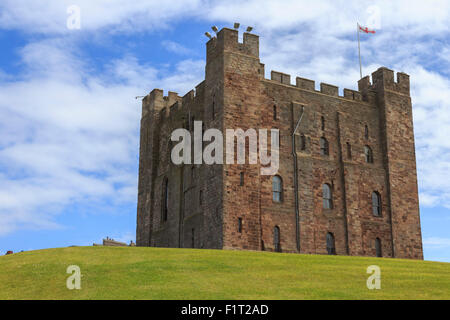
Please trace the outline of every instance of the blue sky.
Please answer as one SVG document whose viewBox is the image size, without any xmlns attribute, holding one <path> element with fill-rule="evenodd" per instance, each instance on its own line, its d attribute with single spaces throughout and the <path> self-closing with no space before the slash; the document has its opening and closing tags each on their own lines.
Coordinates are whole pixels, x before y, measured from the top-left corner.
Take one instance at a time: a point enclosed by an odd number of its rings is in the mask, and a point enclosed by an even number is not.
<svg viewBox="0 0 450 320">
<path fill-rule="evenodd" d="M 355 22 L 377 29 L 376 35 L 362 35 L 363 74 L 369 74 L 382 65 L 411 75 L 415 135 L 425 260 L 450 261 L 450 141 L 448 137 L 450 125 L 450 5 L 448 1 L 315 1 L 313 5 L 308 1 L 206 1 L 194 0 L 169 2 L 109 0 L 86 1 L 40 0 L 3 0 L 0 4 L 0 162 L 0 255 L 7 250 L 15 251 L 74 245 L 90 245 L 107 236 L 127 242 L 135 239 L 140 102 L 133 97 L 145 95 L 154 87 L 185 94 L 204 78 L 206 32 L 213 25 L 231 27 L 236 20 L 244 27 L 251 25 L 260 37 L 261 61 L 266 64 L 267 75 L 274 70 L 333 84 L 343 88 L 356 89 L 359 76 Z M 80 29 L 69 29 L 66 22 L 71 16 L 66 9 L 75 4 L 80 10 Z"/>
</svg>

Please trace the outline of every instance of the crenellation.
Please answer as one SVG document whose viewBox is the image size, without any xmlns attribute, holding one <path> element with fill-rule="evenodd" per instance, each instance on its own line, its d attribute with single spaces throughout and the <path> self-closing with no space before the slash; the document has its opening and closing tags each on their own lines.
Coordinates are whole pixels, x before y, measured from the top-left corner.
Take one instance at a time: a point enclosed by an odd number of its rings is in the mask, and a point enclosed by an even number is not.
<svg viewBox="0 0 450 320">
<path fill-rule="evenodd" d="M 271 80 L 279 82 L 283 84 L 290 85 L 291 85 L 291 76 L 288 74 L 283 73 L 276 71 L 271 71 Z"/>
<path fill-rule="evenodd" d="M 339 88 L 336 86 L 324 83 L 320 83 L 320 91 L 323 95 L 324 94 L 332 96 L 338 96 L 339 94 Z"/>
<path fill-rule="evenodd" d="M 232 51 L 242 53 L 250 56 L 259 57 L 259 36 L 246 32 L 243 35 L 243 43 L 239 43 L 239 35 L 238 30 L 226 28 L 222 28 L 217 34 L 217 38 L 215 37 L 209 40 L 207 44 L 207 64 L 214 59 L 224 51 Z"/>
<path fill-rule="evenodd" d="M 374 89 L 379 88 L 384 88 L 392 90 L 395 90 L 394 71 L 391 70 L 385 67 L 382 67 L 372 73 L 372 79 L 373 87 Z"/>
<path fill-rule="evenodd" d="M 195 97 L 195 90 L 191 90 L 182 97 L 182 104 L 185 105 L 193 101 Z"/>
<path fill-rule="evenodd" d="M 410 92 L 410 76 L 407 74 L 402 72 L 398 72 L 397 75 L 397 90 L 402 93 L 407 94 L 411 93 Z"/>
<path fill-rule="evenodd" d="M 178 97 L 178 93 L 170 91 L 169 92 L 167 97 L 164 97 L 165 102 L 166 102 L 165 106 L 167 107 L 171 107 L 175 102 L 180 101 L 181 101 L 182 98 L 179 95 Z"/>
<path fill-rule="evenodd" d="M 296 77 L 296 86 L 302 89 L 313 91 L 315 91 L 315 81 L 313 80 L 308 79 L 299 77 Z"/>
<path fill-rule="evenodd" d="M 205 81 L 200 82 L 195 88 L 195 98 L 198 99 L 204 97 L 205 87 Z"/>
<path fill-rule="evenodd" d="M 358 81 L 358 90 L 359 92 L 363 92 L 371 88 L 370 76 L 366 76 L 362 78 Z"/>
<path fill-rule="evenodd" d="M 172 118 L 182 110 L 182 108 L 184 105 L 182 102 L 178 101 L 176 101 L 173 105 L 169 107 L 170 112 L 170 117 Z"/>
<path fill-rule="evenodd" d="M 249 33 L 245 32 L 243 35 L 243 46 L 246 53 L 254 56 L 259 57 L 259 36 Z"/>
<path fill-rule="evenodd" d="M 274 71 L 272 69 L 271 73 L 271 77 L 270 80 L 280 82 L 281 84 L 282 80 L 282 74 L 280 72 Z"/>
<path fill-rule="evenodd" d="M 345 88 L 343 91 L 344 95 L 344 98 L 358 101 L 362 101 L 362 96 L 361 92 Z"/>
<path fill-rule="evenodd" d="M 156 89 L 156 88 L 152 90 L 149 95 L 150 97 L 150 101 L 154 101 L 158 99 L 162 99 L 163 97 L 163 90 L 159 89 Z"/>
<path fill-rule="evenodd" d="M 260 78 L 264 79 L 265 77 L 265 64 L 261 63 L 260 64 L 260 68 L 258 69 L 260 77 Z"/>
</svg>

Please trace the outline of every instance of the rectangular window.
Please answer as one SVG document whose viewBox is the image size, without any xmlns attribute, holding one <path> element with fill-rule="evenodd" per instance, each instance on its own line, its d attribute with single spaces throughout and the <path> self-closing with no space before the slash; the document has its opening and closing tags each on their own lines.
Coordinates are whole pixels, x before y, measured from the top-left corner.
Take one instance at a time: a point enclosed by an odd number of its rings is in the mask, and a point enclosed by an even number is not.
<svg viewBox="0 0 450 320">
<path fill-rule="evenodd" d="M 241 233 L 242 233 L 242 218 L 238 218 L 238 232 Z"/>
</svg>

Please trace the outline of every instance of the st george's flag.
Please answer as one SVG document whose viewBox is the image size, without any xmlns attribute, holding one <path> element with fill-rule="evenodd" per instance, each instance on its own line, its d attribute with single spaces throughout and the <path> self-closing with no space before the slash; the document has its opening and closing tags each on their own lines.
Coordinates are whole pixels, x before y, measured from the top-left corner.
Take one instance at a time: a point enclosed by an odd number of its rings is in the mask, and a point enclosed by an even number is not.
<svg viewBox="0 0 450 320">
<path fill-rule="evenodd" d="M 372 30 L 366 27 L 364 27 L 358 24 L 359 33 L 360 32 L 375 34 L 377 32 L 374 30 Z"/>
<path fill-rule="evenodd" d="M 366 27 L 363 27 L 357 23 L 357 30 L 358 48 L 359 59 L 360 71 L 360 75 L 362 79 L 362 65 L 361 58 L 360 41 L 360 33 L 362 32 L 368 34 L 374 34 L 376 33 L 375 30 L 370 29 Z"/>
</svg>

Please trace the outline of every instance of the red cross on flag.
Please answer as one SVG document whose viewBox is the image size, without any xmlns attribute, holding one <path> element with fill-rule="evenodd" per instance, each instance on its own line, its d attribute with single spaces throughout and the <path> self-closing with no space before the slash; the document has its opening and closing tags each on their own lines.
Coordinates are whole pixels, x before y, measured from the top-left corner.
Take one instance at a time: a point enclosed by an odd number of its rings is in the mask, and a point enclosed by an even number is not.
<svg viewBox="0 0 450 320">
<path fill-rule="evenodd" d="M 377 32 L 374 30 L 372 30 L 366 27 L 360 26 L 358 23 L 359 32 L 370 33 L 374 34 Z"/>
</svg>

